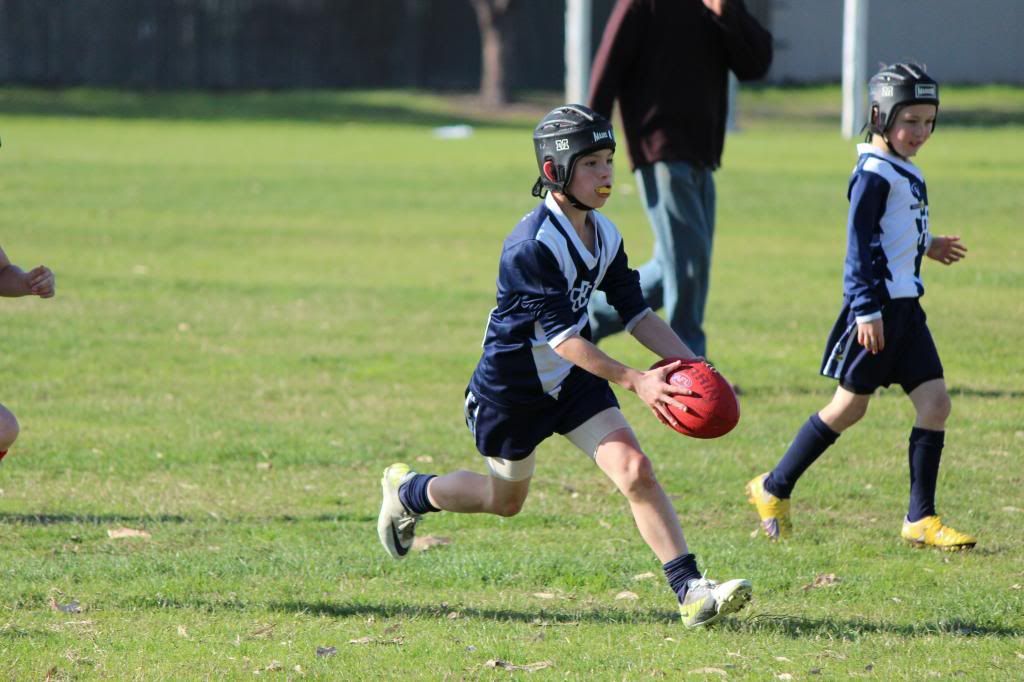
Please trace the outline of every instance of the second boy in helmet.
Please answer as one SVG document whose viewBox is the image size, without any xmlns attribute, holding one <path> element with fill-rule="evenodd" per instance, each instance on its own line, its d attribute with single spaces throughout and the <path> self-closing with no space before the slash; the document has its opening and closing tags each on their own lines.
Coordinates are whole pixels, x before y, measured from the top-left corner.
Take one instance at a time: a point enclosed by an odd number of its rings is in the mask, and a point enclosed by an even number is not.
<svg viewBox="0 0 1024 682">
<path fill-rule="evenodd" d="M 678 363 L 645 372 L 623 365 L 592 344 L 587 308 L 593 290 L 603 291 L 633 336 L 659 357 L 693 357 L 693 353 L 645 303 L 636 271 L 629 267 L 622 239 L 616 227 L 598 212 L 613 191 L 615 138 L 609 121 L 584 106 L 567 104 L 548 113 L 533 132 L 539 175 L 533 194 L 544 198 L 505 239 L 499 266 L 496 307 L 490 312 L 481 357 L 465 394 L 465 419 L 488 468 L 487 476 L 465 470 L 438 476 L 417 474 L 401 463 L 386 468 L 382 481 L 383 500 L 377 528 L 382 544 L 392 556 L 402 558 L 412 545 L 415 526 L 422 515 L 440 510 L 513 516 L 523 507 L 534 471 L 536 446 L 557 432 L 596 462 L 626 498 L 641 535 L 658 558 L 678 601 L 685 626 L 707 625 L 749 601 L 751 586 L 745 579 L 718 583 L 703 578 L 687 545 L 675 509 L 654 475 L 653 467 L 623 415 L 608 382 L 613 382 L 635 393 L 663 421 L 674 422 L 667 406 L 683 407 L 674 396 L 690 393 L 665 382 Z"/>
<path fill-rule="evenodd" d="M 840 382 L 831 402 L 804 422 L 786 453 L 771 472 L 756 477 L 747 484 L 748 500 L 756 506 L 764 532 L 773 540 L 790 534 L 789 499 L 794 486 L 808 467 L 847 429 L 864 417 L 872 394 L 878 387 L 898 383 L 913 403 L 917 415 L 909 436 L 910 500 L 900 535 L 911 544 L 953 551 L 974 548 L 975 538 L 944 525 L 935 511 L 935 490 L 951 402 L 943 378 L 943 368 L 919 300 L 924 293 L 920 270 L 924 255 L 946 265 L 962 260 L 966 253 L 957 236 L 934 236 L 929 232 L 927 190 L 921 170 L 910 161 L 931 137 L 939 110 L 938 84 L 917 64 L 898 63 L 881 69 L 869 82 L 870 112 L 868 143 L 858 145 L 859 159 L 849 182 L 848 244 L 843 278 L 844 304 L 826 345 L 820 373 Z"/>
</svg>

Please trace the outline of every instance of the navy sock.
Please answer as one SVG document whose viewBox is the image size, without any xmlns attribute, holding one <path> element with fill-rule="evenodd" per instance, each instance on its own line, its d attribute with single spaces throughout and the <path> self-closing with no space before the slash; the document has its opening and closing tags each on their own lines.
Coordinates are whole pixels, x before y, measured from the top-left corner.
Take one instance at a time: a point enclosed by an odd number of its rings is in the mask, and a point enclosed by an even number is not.
<svg viewBox="0 0 1024 682">
<path fill-rule="evenodd" d="M 406 510 L 413 514 L 424 514 L 428 512 L 436 512 L 441 511 L 430 503 L 427 493 L 427 487 L 430 480 L 436 477 L 435 475 L 421 474 L 416 474 L 411 479 L 400 486 L 398 492 L 400 500 Z"/>
<path fill-rule="evenodd" d="M 909 442 L 910 494 L 907 519 L 912 522 L 928 516 L 935 515 L 935 495 L 937 479 L 944 442 L 944 431 L 935 431 L 914 427 L 911 432 Z"/>
<path fill-rule="evenodd" d="M 695 554 L 690 553 L 678 557 L 663 565 L 663 569 L 671 587 L 676 593 L 681 603 L 688 589 L 688 582 L 693 579 L 698 579 L 702 577 L 696 565 Z"/>
<path fill-rule="evenodd" d="M 815 412 L 801 427 L 787 451 L 771 473 L 765 479 L 763 488 L 773 495 L 782 499 L 789 499 L 796 483 L 808 467 L 829 447 L 833 444 L 840 435 L 827 426 Z"/>
</svg>

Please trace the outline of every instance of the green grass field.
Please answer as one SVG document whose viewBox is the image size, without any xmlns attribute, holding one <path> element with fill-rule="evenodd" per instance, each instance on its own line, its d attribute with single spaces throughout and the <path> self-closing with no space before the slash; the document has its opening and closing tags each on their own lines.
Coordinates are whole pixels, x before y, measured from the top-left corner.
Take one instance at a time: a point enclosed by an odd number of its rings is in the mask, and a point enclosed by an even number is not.
<svg viewBox="0 0 1024 682">
<path fill-rule="evenodd" d="M 729 138 L 719 184 L 718 234 L 707 324 L 712 358 L 744 391 L 740 426 L 717 442 L 683 439 L 656 422 L 635 396 L 618 395 L 679 511 L 689 540 L 711 578 L 749 577 L 756 597 L 749 609 L 709 631 L 683 631 L 657 561 L 638 537 L 623 499 L 593 465 L 558 438 L 542 446 L 531 498 L 515 519 L 441 514 L 426 519 L 420 533 L 451 541 L 398 563 L 387 558 L 375 537 L 380 471 L 401 459 L 424 471 L 484 470 L 461 418 L 462 391 L 479 353 L 502 238 L 533 204 L 532 122 L 555 100 L 543 97 L 494 123 L 444 98 L 398 93 L 307 93 L 204 96 L 0 89 L 0 244 L 19 266 L 48 265 L 58 274 L 56 299 L 2 299 L 1 402 L 20 416 L 22 436 L 0 468 L 0 679 L 519 679 L 1024 679 L 1024 365 L 1019 357 L 1024 340 L 1024 89 L 947 88 L 936 134 L 918 159 L 929 181 L 932 230 L 962 236 L 970 256 L 955 267 L 926 263 L 926 307 L 954 401 L 939 487 L 939 509 L 951 524 L 980 537 L 976 551 L 954 555 L 912 550 L 898 541 L 908 484 L 906 442 L 914 412 L 898 389 L 880 393 L 865 418 L 810 470 L 794 494 L 796 538 L 778 546 L 752 536 L 757 522 L 742 493 L 745 481 L 774 464 L 803 420 L 828 400 L 833 386 L 815 373 L 839 300 L 852 143 L 839 137 L 837 88 L 744 90 L 740 131 Z M 606 212 L 620 226 L 635 264 L 647 259 L 652 240 L 622 155 L 618 189 Z M 602 347 L 637 367 L 654 359 L 628 337 L 615 337 Z M 469 140 L 437 140 L 431 130 L 449 122 L 476 126 Z M 145 531 L 149 537 L 111 538 L 121 528 Z M 830 573 L 835 585 L 809 587 Z"/>
</svg>

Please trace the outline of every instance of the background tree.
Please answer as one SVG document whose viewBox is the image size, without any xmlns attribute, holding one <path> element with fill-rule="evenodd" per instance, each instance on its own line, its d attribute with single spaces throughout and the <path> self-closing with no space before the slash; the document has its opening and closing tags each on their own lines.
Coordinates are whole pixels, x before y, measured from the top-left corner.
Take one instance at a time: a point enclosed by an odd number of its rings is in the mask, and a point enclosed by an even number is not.
<svg viewBox="0 0 1024 682">
<path fill-rule="evenodd" d="M 514 0 L 469 0 L 476 13 L 481 39 L 481 60 L 482 74 L 480 88 L 480 96 L 482 104 L 489 108 L 497 108 L 509 101 L 509 91 L 506 78 L 509 55 L 506 32 L 508 11 Z"/>
</svg>

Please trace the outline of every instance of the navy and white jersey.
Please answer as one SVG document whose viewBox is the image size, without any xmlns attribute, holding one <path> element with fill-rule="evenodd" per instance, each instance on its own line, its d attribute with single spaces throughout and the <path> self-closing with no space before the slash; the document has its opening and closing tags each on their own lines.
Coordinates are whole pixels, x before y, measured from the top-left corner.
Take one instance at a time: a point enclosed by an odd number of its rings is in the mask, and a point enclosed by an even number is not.
<svg viewBox="0 0 1024 682">
<path fill-rule="evenodd" d="M 884 152 L 871 144 L 858 144 L 859 158 L 849 184 L 848 244 L 844 272 L 844 294 L 856 316 L 857 324 L 880 318 L 883 304 L 891 299 L 920 297 L 924 292 L 920 271 L 921 261 L 931 241 L 928 225 L 928 207 L 926 185 L 920 170 L 907 160 Z"/>
<path fill-rule="evenodd" d="M 479 398 L 506 410 L 537 410 L 565 391 L 571 392 L 603 381 L 560 357 L 553 349 L 576 333 L 590 340 L 587 306 L 594 288 L 601 289 L 630 331 L 649 310 L 641 292 L 638 273 L 629 267 L 618 228 L 596 211 L 590 211 L 590 218 L 595 227 L 594 254 L 589 251 L 550 194 L 532 211 L 524 217 L 504 242 L 498 272 L 496 306 L 490 313 L 483 343 L 483 353 L 470 382 L 470 390 Z"/>
</svg>

